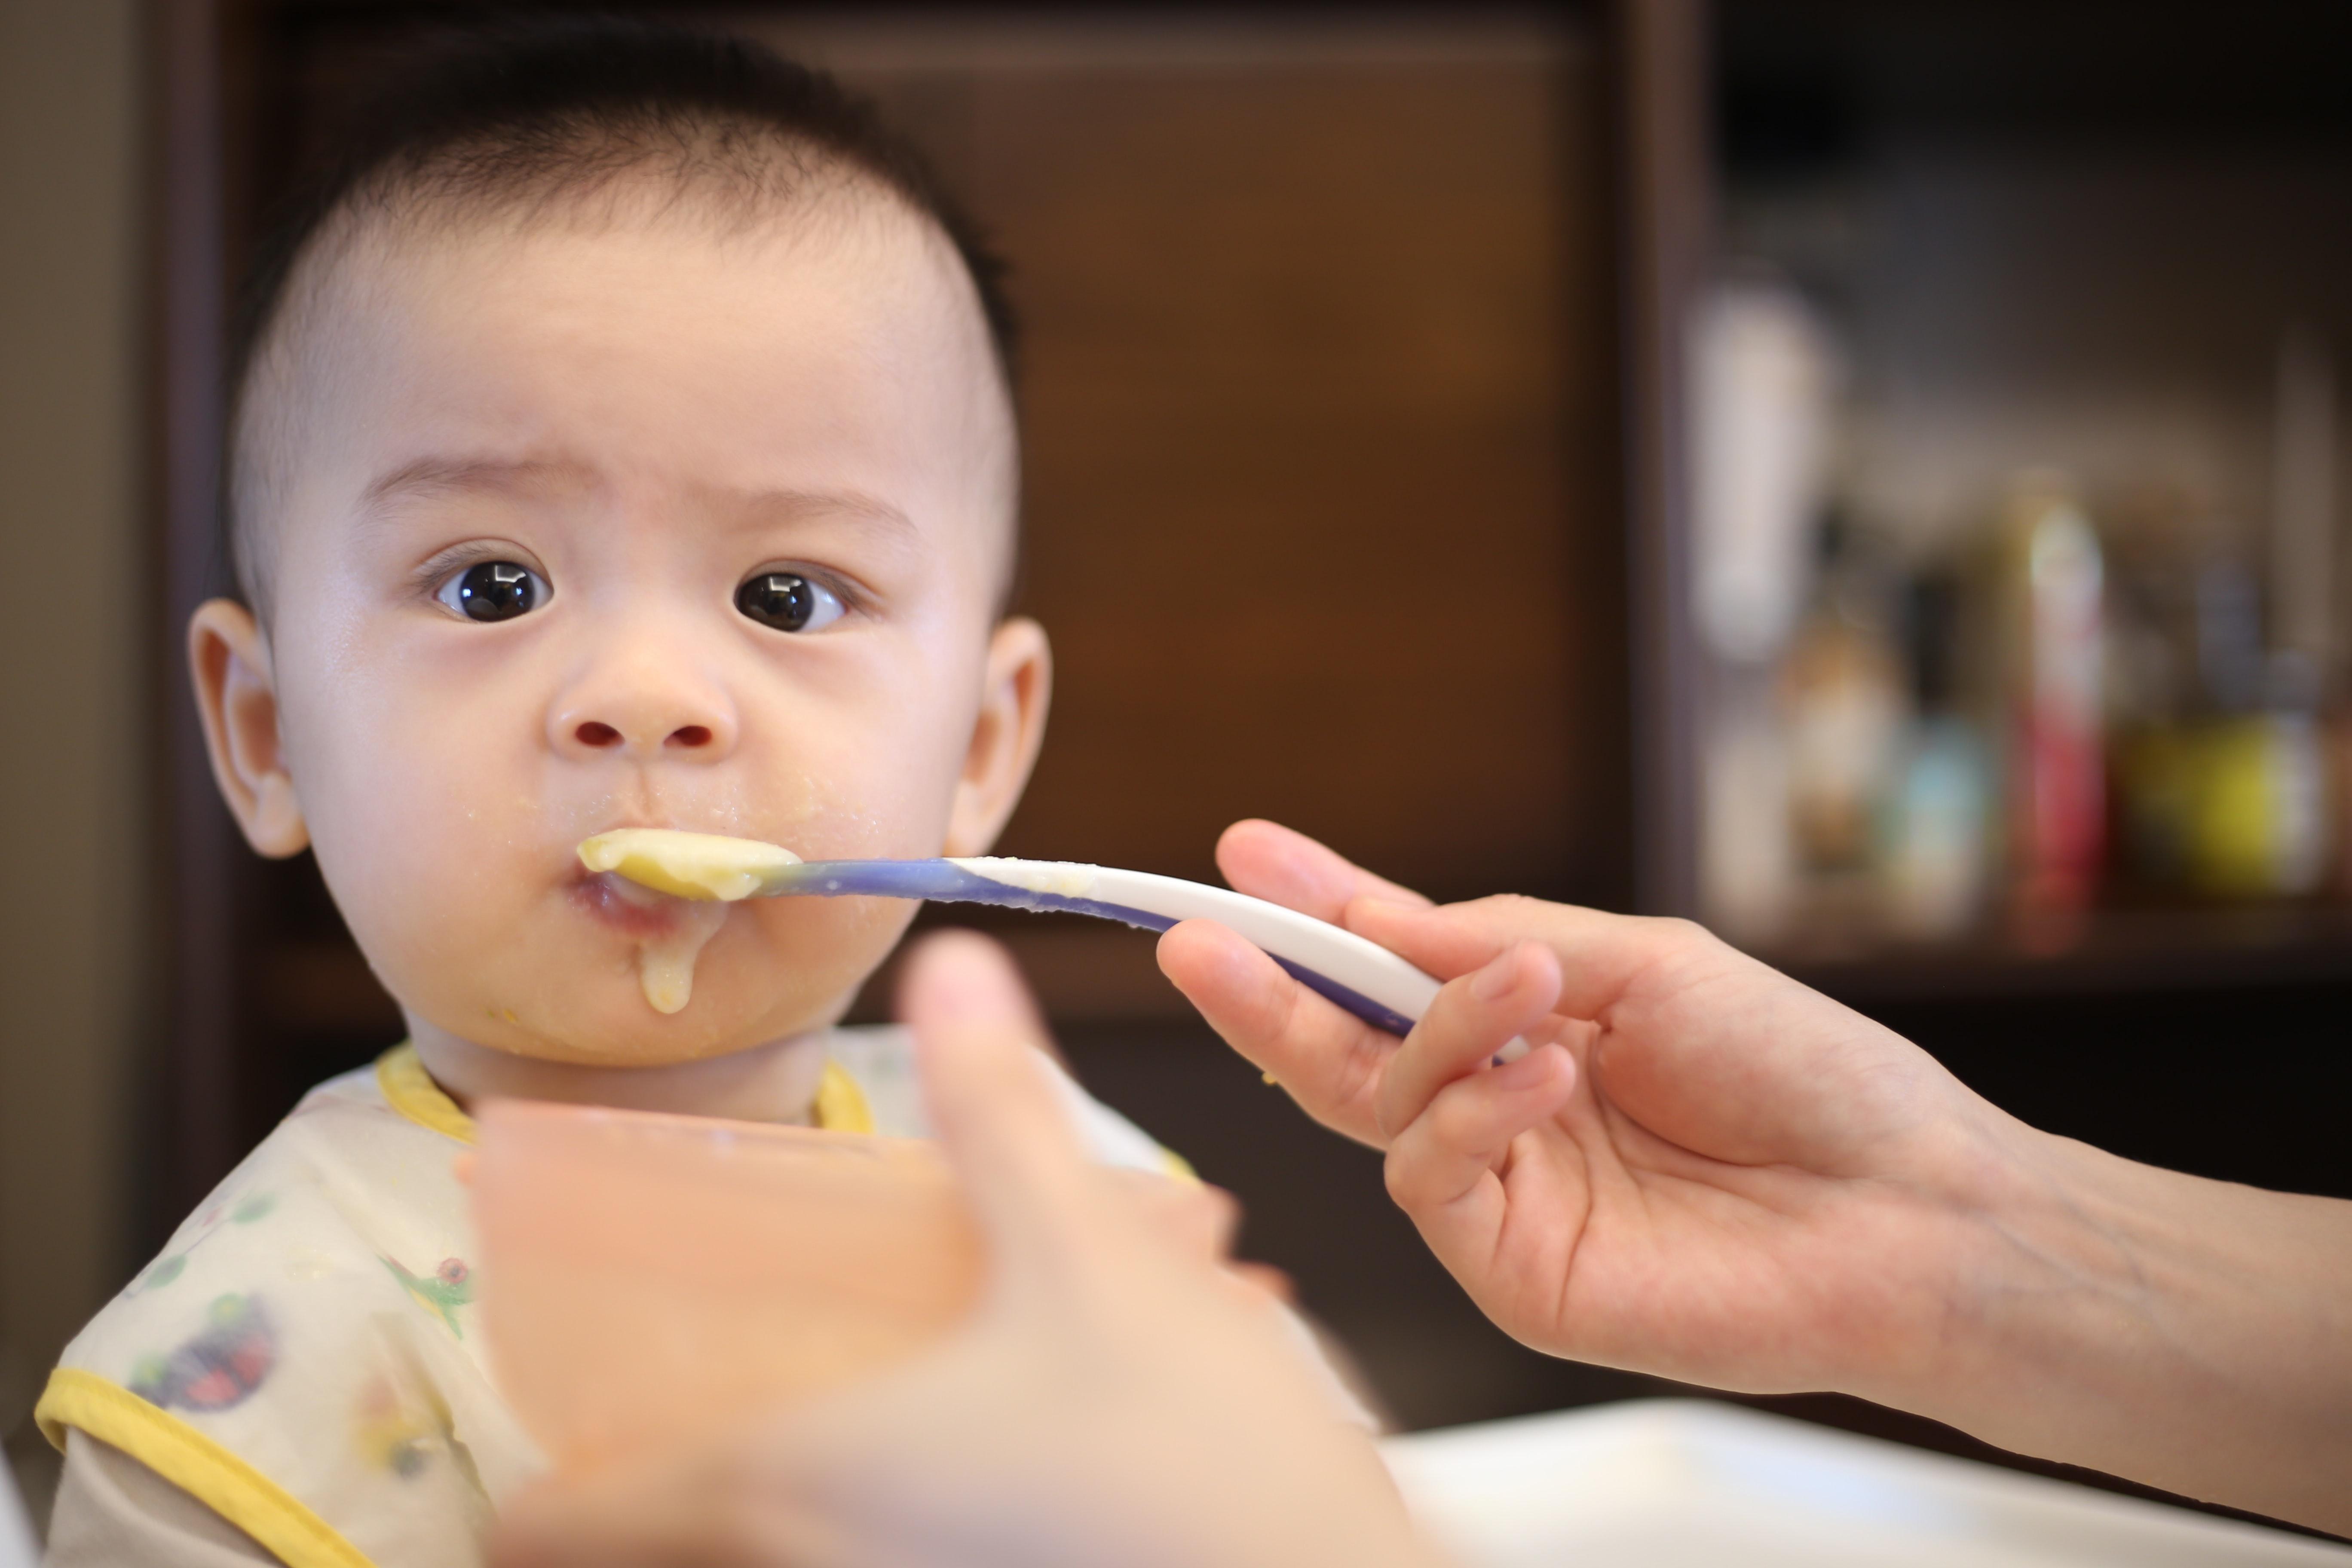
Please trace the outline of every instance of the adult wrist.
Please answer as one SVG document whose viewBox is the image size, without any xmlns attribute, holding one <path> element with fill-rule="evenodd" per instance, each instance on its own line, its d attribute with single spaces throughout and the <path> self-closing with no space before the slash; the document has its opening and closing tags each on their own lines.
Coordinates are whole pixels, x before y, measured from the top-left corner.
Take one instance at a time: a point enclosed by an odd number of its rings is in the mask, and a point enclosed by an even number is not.
<svg viewBox="0 0 2352 1568">
<path fill-rule="evenodd" d="M 2150 1167 L 2011 1121 L 1993 1133 L 1963 1208 L 1968 1241 L 1948 1272 L 1941 1352 L 1925 1363 L 1928 1374 L 1870 1396 L 1946 1422 L 2001 1447 L 2340 1531 L 2352 1527 L 2352 1513 L 2330 1479 L 2352 1472 L 2352 1445 L 2339 1414 L 2352 1404 L 2352 1351 L 2347 1350 L 2347 1302 L 2352 1302 L 2352 1204 L 2266 1192 Z"/>
<path fill-rule="evenodd" d="M 2126 1377 L 2165 1353 L 2149 1257 L 2167 1255 L 2160 1173 L 2012 1121 L 1989 1133 L 1984 1161 L 1968 1184 L 1959 1215 L 1964 1241 L 1948 1263 L 1940 1349 L 1914 1407 L 2006 1446 L 2031 1449 L 2059 1410 L 2099 1407 Z"/>
</svg>

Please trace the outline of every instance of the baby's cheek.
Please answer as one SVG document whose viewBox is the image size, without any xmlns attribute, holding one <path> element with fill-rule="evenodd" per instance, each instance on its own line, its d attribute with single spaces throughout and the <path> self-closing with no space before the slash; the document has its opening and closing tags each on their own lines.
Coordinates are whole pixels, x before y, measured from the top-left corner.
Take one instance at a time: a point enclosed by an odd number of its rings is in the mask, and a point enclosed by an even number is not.
<svg viewBox="0 0 2352 1568">
<path fill-rule="evenodd" d="M 762 901 L 738 916 L 744 940 L 705 953 L 705 975 L 715 1005 L 736 995 L 750 1003 L 766 1030 L 779 1032 L 830 1021 L 898 942 L 919 906 L 905 900 L 788 898 Z"/>
<path fill-rule="evenodd" d="M 528 906 L 524 879 L 464 874 L 434 879 L 379 867 L 358 899 L 337 896 L 355 937 L 379 977 L 402 1005 L 468 1037 L 514 1007 L 542 1000 L 540 993 L 559 991 L 567 967 L 575 973 L 593 954 L 582 951 L 565 967 L 549 963 L 540 926 L 547 921 Z"/>
<path fill-rule="evenodd" d="M 465 796 L 444 786 L 450 775 L 386 770 L 358 810 L 345 810 L 314 831 L 320 862 L 340 910 L 377 973 L 404 1005 L 433 1016 L 469 1008 L 485 987 L 511 997 L 520 977 L 504 972 L 519 964 L 538 903 L 549 896 L 552 877 L 548 858 L 527 834 L 536 804 L 526 799 L 501 800 L 489 791 Z"/>
<path fill-rule="evenodd" d="M 805 781 L 789 827 L 777 832 L 774 838 L 806 860 L 860 858 L 920 858 L 941 853 L 953 777 L 940 778 L 936 769 L 908 767 L 883 776 L 866 778 L 835 777 Z"/>
</svg>

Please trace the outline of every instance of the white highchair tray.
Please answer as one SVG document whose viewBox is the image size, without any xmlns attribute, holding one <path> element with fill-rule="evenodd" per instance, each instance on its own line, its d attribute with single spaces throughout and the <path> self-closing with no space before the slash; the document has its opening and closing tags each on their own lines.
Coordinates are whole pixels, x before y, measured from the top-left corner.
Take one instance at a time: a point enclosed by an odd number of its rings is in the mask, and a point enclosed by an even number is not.
<svg viewBox="0 0 2352 1568">
<path fill-rule="evenodd" d="M 1391 1468 L 1418 1519 L 1465 1568 L 2262 1568 L 2352 1563 L 2351 1548 L 1706 1401 L 1661 1398 L 1403 1436 L 1383 1444 Z"/>
</svg>

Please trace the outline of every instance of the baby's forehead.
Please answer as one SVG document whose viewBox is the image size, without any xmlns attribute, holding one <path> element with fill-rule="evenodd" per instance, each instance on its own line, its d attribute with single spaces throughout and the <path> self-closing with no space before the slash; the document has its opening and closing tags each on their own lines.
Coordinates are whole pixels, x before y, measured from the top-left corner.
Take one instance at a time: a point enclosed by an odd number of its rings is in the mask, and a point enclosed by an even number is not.
<svg viewBox="0 0 2352 1568">
<path fill-rule="evenodd" d="M 251 524 L 299 526 L 268 503 L 362 425 L 430 414 L 452 376 L 496 377 L 525 405 L 535 392 L 565 404 L 591 395 L 575 382 L 603 362 L 614 378 L 671 375 L 691 397 L 732 383 L 750 399 L 857 400 L 823 382 L 826 374 L 904 385 L 908 395 L 886 405 L 869 397 L 876 421 L 898 420 L 909 444 L 970 447 L 968 479 L 1009 534 L 1018 471 L 1010 405 L 977 293 L 948 237 L 892 193 L 852 175 L 763 210 L 697 204 L 646 182 L 584 200 L 521 211 L 448 204 L 359 213 L 320 236 L 249 385 L 237 456 Z M 712 441 L 752 426 L 721 418 L 696 432 Z"/>
<path fill-rule="evenodd" d="M 648 174 L 530 205 L 478 206 L 442 197 L 354 214 L 328 231 L 298 276 L 277 349 L 317 357 L 310 340 L 378 324 L 388 311 L 404 326 L 456 306 L 476 314 L 497 309 L 525 312 L 539 301 L 513 284 L 519 274 L 543 280 L 551 267 L 589 273 L 628 271 L 645 303 L 684 314 L 722 312 L 741 302 L 706 286 L 720 271 L 772 292 L 820 293 L 836 316 L 884 321 L 942 356 L 994 362 L 981 302 L 951 244 L 933 222 L 872 181 L 850 174 L 782 199 L 748 204 L 699 198 Z"/>
</svg>

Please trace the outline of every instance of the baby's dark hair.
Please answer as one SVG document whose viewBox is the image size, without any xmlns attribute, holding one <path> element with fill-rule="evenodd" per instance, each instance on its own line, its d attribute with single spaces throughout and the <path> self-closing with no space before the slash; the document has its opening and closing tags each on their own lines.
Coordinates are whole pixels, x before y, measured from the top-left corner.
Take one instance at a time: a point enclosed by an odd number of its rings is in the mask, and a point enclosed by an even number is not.
<svg viewBox="0 0 2352 1568">
<path fill-rule="evenodd" d="M 289 307 L 305 258 L 341 220 L 415 202 L 458 209 L 489 207 L 529 212 L 646 173 L 742 207 L 749 217 L 825 174 L 859 175 L 897 197 L 945 235 L 971 279 L 1007 391 L 1013 380 L 1018 336 L 1003 262 L 913 146 L 886 125 L 873 106 L 824 73 L 788 60 L 748 39 L 634 19 L 572 16 L 466 32 L 431 49 L 353 120 L 334 157 L 299 187 L 256 251 L 230 331 L 223 518 L 231 568 L 249 601 L 259 595 L 244 458 L 246 403 L 260 360 Z"/>
</svg>

